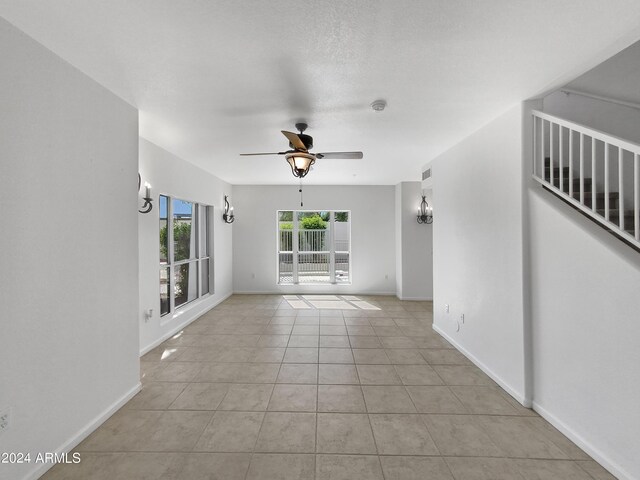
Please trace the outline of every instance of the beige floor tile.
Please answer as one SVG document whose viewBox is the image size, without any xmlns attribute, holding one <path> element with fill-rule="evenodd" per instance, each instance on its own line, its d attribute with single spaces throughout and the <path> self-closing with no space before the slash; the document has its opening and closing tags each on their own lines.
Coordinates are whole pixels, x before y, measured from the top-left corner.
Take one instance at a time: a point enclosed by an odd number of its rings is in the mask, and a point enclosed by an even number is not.
<svg viewBox="0 0 640 480">
<path fill-rule="evenodd" d="M 418 349 L 400 348 L 395 349 L 386 349 L 387 356 L 388 356 L 392 364 L 399 365 L 425 365 L 427 363 Z"/>
<path fill-rule="evenodd" d="M 302 316 L 298 316 L 295 321 L 295 325 L 306 326 L 319 326 L 319 317 L 317 316 L 312 316 L 308 317 Z"/>
<path fill-rule="evenodd" d="M 412 339 L 405 336 L 389 336 L 385 337 L 381 337 L 380 340 L 384 348 L 391 349 L 416 348 L 416 344 L 414 343 Z"/>
<path fill-rule="evenodd" d="M 347 331 L 345 325 L 320 325 L 320 335 L 324 335 L 331 336 L 333 335 L 338 336 L 347 336 Z"/>
<path fill-rule="evenodd" d="M 318 385 L 318 412 L 333 412 L 366 413 L 366 408 L 362 391 L 360 386 L 354 385 Z"/>
<path fill-rule="evenodd" d="M 355 365 L 327 364 L 318 364 L 318 384 L 359 384 L 358 377 Z"/>
<path fill-rule="evenodd" d="M 395 369 L 392 365 L 357 365 L 358 374 L 362 385 L 401 385 L 401 381 Z"/>
<path fill-rule="evenodd" d="M 348 336 L 376 336 L 375 332 L 371 326 L 365 325 L 347 325 Z"/>
<path fill-rule="evenodd" d="M 127 403 L 124 408 L 128 409 L 147 410 L 163 410 L 168 408 L 171 404 L 182 392 L 187 387 L 188 383 L 160 382 L 148 382 L 143 385 L 142 390 Z"/>
<path fill-rule="evenodd" d="M 293 329 L 293 325 L 285 324 L 271 324 L 263 328 L 262 335 L 290 335 Z"/>
<path fill-rule="evenodd" d="M 169 407 L 169 409 L 182 410 L 216 410 L 228 391 L 230 384 L 220 383 L 193 383 L 188 385 Z"/>
<path fill-rule="evenodd" d="M 377 336 L 382 337 L 395 337 L 404 335 L 400 329 L 396 325 L 392 326 L 374 326 L 373 328 Z"/>
<path fill-rule="evenodd" d="M 268 412 L 265 416 L 255 449 L 256 452 L 275 453 L 314 453 L 315 449 L 316 429 L 316 413 L 288 413 Z"/>
<path fill-rule="evenodd" d="M 548 422 L 542 418 L 538 417 L 529 418 L 523 419 L 523 423 L 531 427 L 560 448 L 570 459 L 577 460 L 589 460 L 590 458 L 586 453 L 560 432 Z"/>
<path fill-rule="evenodd" d="M 250 358 L 250 362 L 261 363 L 281 363 L 283 359 L 285 351 L 285 348 L 279 347 L 274 347 L 272 348 L 256 348 L 254 355 Z"/>
<path fill-rule="evenodd" d="M 427 426 L 429 432 L 441 454 L 445 456 L 470 456 L 491 457 L 502 456 L 503 452 L 495 445 L 482 429 L 473 415 L 424 415 L 422 418 Z"/>
<path fill-rule="evenodd" d="M 285 354 L 283 362 L 286 363 L 318 363 L 318 348 L 292 348 L 288 347 Z"/>
<path fill-rule="evenodd" d="M 433 348 L 453 349 L 453 346 L 437 334 L 434 333 L 428 336 L 412 337 L 414 345 L 419 348 L 424 348 L 428 349 Z"/>
<path fill-rule="evenodd" d="M 287 347 L 302 348 L 317 348 L 319 343 L 319 337 L 316 335 L 291 335 L 288 343 Z"/>
<path fill-rule="evenodd" d="M 269 411 L 293 412 L 298 411 L 315 412 L 318 394 L 316 385 L 303 385 L 277 384 L 274 388 L 268 406 Z"/>
<path fill-rule="evenodd" d="M 355 456 L 347 455 L 316 455 L 316 480 L 384 480 L 378 457 L 374 456 L 359 455 Z"/>
<path fill-rule="evenodd" d="M 384 349 L 374 348 L 366 348 L 362 349 L 358 348 L 353 348 L 353 354 L 355 361 L 355 363 L 360 364 L 377 364 L 375 365 L 392 364 L 388 357 Z"/>
<path fill-rule="evenodd" d="M 454 476 L 455 480 L 524 480 L 515 464 L 512 460 L 504 458 L 488 458 L 478 457 L 474 458 L 466 457 L 445 457 L 445 460 Z"/>
<path fill-rule="evenodd" d="M 175 382 L 189 382 L 193 381 L 203 367 L 203 364 L 198 362 L 171 362 L 151 376 L 148 380 Z"/>
<path fill-rule="evenodd" d="M 230 386 L 225 397 L 218 407 L 219 410 L 252 411 L 265 411 L 267 407 L 274 385 L 272 384 L 234 384 Z"/>
<path fill-rule="evenodd" d="M 503 391 L 499 387 L 483 386 L 451 386 L 451 390 L 469 411 L 474 414 L 499 415 L 517 415 L 518 411 L 504 398 Z"/>
<path fill-rule="evenodd" d="M 384 455 L 438 455 L 439 453 L 426 427 L 418 415 L 378 414 L 370 414 L 369 416 L 379 454 Z"/>
<path fill-rule="evenodd" d="M 321 453 L 364 454 L 376 454 L 377 452 L 368 416 L 364 414 L 324 413 L 319 413 L 317 420 L 317 443 L 316 452 Z"/>
<path fill-rule="evenodd" d="M 401 386 L 362 386 L 363 393 L 368 413 L 416 413 L 416 410 L 405 388 Z"/>
<path fill-rule="evenodd" d="M 360 336 L 356 335 L 349 337 L 350 343 L 352 348 L 357 349 L 378 348 L 382 348 L 382 344 L 377 336 Z"/>
<path fill-rule="evenodd" d="M 322 348 L 350 348 L 349 337 L 345 335 L 346 336 L 330 335 L 321 335 L 319 345 Z"/>
<path fill-rule="evenodd" d="M 234 382 L 239 383 L 275 383 L 280 368 L 280 364 L 257 364 L 246 363 L 242 364 L 235 364 L 234 368 L 237 369 Z"/>
<path fill-rule="evenodd" d="M 592 477 L 573 461 L 551 460 L 519 459 L 514 459 L 513 461 L 519 470 L 520 473 L 525 480 L 593 480 Z"/>
<path fill-rule="evenodd" d="M 195 480 L 244 480 L 249 464 L 251 458 L 251 454 L 241 453 L 191 453 L 193 454 L 181 455 L 173 467 L 175 474 L 167 477 L 161 477 L 162 480 L 180 480 L 184 479 Z M 122 478 L 136 479 L 139 477 L 131 476 L 127 476 Z"/>
<path fill-rule="evenodd" d="M 354 363 L 354 359 L 350 348 L 319 348 L 319 363 L 349 364 Z"/>
<path fill-rule="evenodd" d="M 371 318 L 369 321 L 371 325 L 372 326 L 373 326 L 375 331 L 375 327 L 395 327 L 397 326 L 395 322 L 392 318 Z"/>
<path fill-rule="evenodd" d="M 437 365 L 433 367 L 447 385 L 476 385 L 495 386 L 495 383 L 485 374 L 481 370 L 474 366 Z"/>
<path fill-rule="evenodd" d="M 336 315 L 337 316 L 325 316 L 321 314 L 324 312 L 321 312 L 320 322 L 320 326 L 345 326 L 344 318 L 343 318 L 340 313 L 340 316 Z"/>
<path fill-rule="evenodd" d="M 468 413 L 467 409 L 461 403 L 450 390 L 447 386 L 407 386 L 406 388 L 416 408 L 419 413 L 448 414 L 461 414 Z"/>
<path fill-rule="evenodd" d="M 201 368 L 194 380 L 194 381 L 199 382 L 221 383 L 230 382 L 234 382 L 236 379 L 240 368 L 240 364 L 204 364 Z"/>
<path fill-rule="evenodd" d="M 293 326 L 292 335 L 308 335 L 319 336 L 320 331 L 317 319 L 315 325 L 301 325 L 297 323 Z"/>
<path fill-rule="evenodd" d="M 492 440 L 508 457 L 548 459 L 569 459 L 567 455 L 550 440 L 527 423 L 528 417 L 477 416 L 478 421 L 485 432 Z"/>
<path fill-rule="evenodd" d="M 107 480 L 120 479 L 155 480 L 170 476 L 176 463 L 180 461 L 180 455 L 168 453 L 98 453 L 82 452 L 81 457 L 81 462 L 77 464 L 57 464 L 40 478 L 43 480 Z"/>
<path fill-rule="evenodd" d="M 202 435 L 195 446 L 194 451 L 220 452 L 252 452 L 263 420 L 264 412 L 243 412 L 217 411 L 211 422 L 205 429 Z"/>
<path fill-rule="evenodd" d="M 282 364 L 277 379 L 277 383 L 298 384 L 317 384 L 318 380 L 318 364 Z"/>
<path fill-rule="evenodd" d="M 172 452 L 185 451 L 190 451 L 213 415 L 213 412 L 165 411 L 142 411 L 128 410 L 119 412 L 108 420 L 103 426 L 91 435 L 78 447 L 78 451 L 146 451 L 155 452 L 168 451 Z"/>
<path fill-rule="evenodd" d="M 303 454 L 254 454 L 249 469 L 246 480 L 314 480 L 315 476 L 315 456 Z"/>
<path fill-rule="evenodd" d="M 442 458 L 433 457 L 397 456 L 382 456 L 380 458 L 385 480 L 454 480 L 447 465 Z"/>
<path fill-rule="evenodd" d="M 588 473 L 589 473 L 594 480 L 615 480 L 615 477 L 600 465 L 596 462 L 592 460 L 587 460 L 585 461 L 576 461 L 577 464 Z"/>
<path fill-rule="evenodd" d="M 429 364 L 436 365 L 471 365 L 471 362 L 463 354 L 456 350 L 450 349 L 421 349 L 421 354 Z"/>
<path fill-rule="evenodd" d="M 426 365 L 396 365 L 395 368 L 401 380 L 404 385 L 443 385 L 444 382 L 431 366 L 424 364 Z"/>
</svg>

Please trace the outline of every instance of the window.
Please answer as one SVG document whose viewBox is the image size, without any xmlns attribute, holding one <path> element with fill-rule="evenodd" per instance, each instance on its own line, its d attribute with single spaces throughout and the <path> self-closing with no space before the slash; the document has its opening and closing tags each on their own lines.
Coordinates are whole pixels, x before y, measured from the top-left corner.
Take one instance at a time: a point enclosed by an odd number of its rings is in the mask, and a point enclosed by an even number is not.
<svg viewBox="0 0 640 480">
<path fill-rule="evenodd" d="M 212 207 L 205 205 L 161 195 L 159 201 L 160 233 L 159 237 L 160 255 L 160 297 L 161 315 L 165 315 L 211 292 L 210 274 L 211 270 L 210 244 L 211 234 L 210 230 Z"/>
<path fill-rule="evenodd" d="M 278 284 L 348 284 L 351 280 L 350 255 L 350 211 L 277 211 Z"/>
</svg>

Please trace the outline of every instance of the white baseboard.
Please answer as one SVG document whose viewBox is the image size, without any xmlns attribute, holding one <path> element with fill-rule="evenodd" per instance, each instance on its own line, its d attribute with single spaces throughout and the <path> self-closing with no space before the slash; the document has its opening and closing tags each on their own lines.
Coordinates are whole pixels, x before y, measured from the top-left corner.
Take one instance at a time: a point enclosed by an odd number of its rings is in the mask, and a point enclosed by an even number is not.
<svg viewBox="0 0 640 480">
<path fill-rule="evenodd" d="M 433 301 L 433 298 L 431 297 L 413 297 L 397 296 L 398 299 L 402 301 Z"/>
<path fill-rule="evenodd" d="M 358 293 L 339 291 L 315 293 L 311 291 L 295 291 L 287 292 L 280 290 L 266 290 L 264 291 L 234 291 L 233 295 L 345 295 L 349 296 L 353 295 L 374 296 L 396 296 L 395 291 L 391 292 L 356 292 Z"/>
<path fill-rule="evenodd" d="M 513 388 L 498 375 L 496 374 L 488 367 L 476 357 L 463 347 L 439 327 L 435 324 L 433 324 L 433 329 L 441 335 L 457 349 L 461 352 L 478 367 L 510 395 L 526 408 L 531 408 L 532 404 L 531 400 L 525 397 L 524 395 Z"/>
<path fill-rule="evenodd" d="M 139 392 L 142 386 L 139 381 L 137 384 L 104 411 L 82 428 L 65 443 L 55 450 L 56 454 L 68 453 L 72 450 L 99 427 L 118 410 Z M 44 473 L 55 465 L 54 463 L 42 463 L 24 477 L 24 480 L 35 480 L 41 477 Z"/>
<path fill-rule="evenodd" d="M 170 338 L 197 319 L 211 310 L 234 294 L 233 292 L 223 297 L 200 312 L 192 317 L 188 317 L 182 322 L 174 327 L 164 334 L 158 339 L 149 344 L 140 350 L 139 356 L 141 357 L 164 342 L 165 341 Z"/>
<path fill-rule="evenodd" d="M 632 480 L 637 479 L 622 468 L 614 463 L 604 454 L 597 448 L 578 434 L 571 428 L 543 407 L 534 401 L 533 404 L 533 409 L 541 415 L 546 420 L 596 461 L 613 475 L 620 480 Z"/>
</svg>

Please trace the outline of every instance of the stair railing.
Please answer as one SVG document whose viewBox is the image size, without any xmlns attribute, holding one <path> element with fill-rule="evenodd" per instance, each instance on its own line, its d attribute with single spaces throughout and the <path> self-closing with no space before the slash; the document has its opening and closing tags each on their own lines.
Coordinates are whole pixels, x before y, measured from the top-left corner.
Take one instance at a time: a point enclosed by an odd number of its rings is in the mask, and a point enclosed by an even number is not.
<svg viewBox="0 0 640 480">
<path fill-rule="evenodd" d="M 558 196 L 634 246 L 640 249 L 640 145 L 561 118 L 538 111 L 533 111 L 533 178 Z"/>
</svg>

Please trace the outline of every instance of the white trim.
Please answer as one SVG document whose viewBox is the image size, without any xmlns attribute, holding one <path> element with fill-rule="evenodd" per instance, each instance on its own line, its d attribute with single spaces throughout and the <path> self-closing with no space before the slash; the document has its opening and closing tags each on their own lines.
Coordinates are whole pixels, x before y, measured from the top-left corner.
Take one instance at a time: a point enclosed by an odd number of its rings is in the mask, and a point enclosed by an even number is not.
<svg viewBox="0 0 640 480">
<path fill-rule="evenodd" d="M 140 350 L 139 356 L 141 357 L 158 346 L 194 321 L 233 295 L 233 292 L 231 292 L 221 298 L 216 302 L 213 303 L 200 312 L 191 317 L 186 319 L 174 327 L 164 334 L 158 339 L 149 344 Z M 193 308 L 203 305 L 201 304 L 195 304 Z M 179 316 L 173 318 L 170 320 L 176 320 Z M 170 322 L 166 322 L 161 325 L 166 325 Z M 183 314 L 189 311 L 187 309 Z"/>
<path fill-rule="evenodd" d="M 402 301 L 433 301 L 433 297 L 406 297 L 404 296 L 396 295 L 397 298 Z"/>
<path fill-rule="evenodd" d="M 580 448 L 586 452 L 590 456 L 613 475 L 620 480 L 634 480 L 634 477 L 622 468 L 611 461 L 607 456 L 567 425 L 543 407 L 538 403 L 533 401 L 533 409 Z"/>
<path fill-rule="evenodd" d="M 462 353 L 494 381 L 504 390 L 512 396 L 516 400 L 526 408 L 531 408 L 532 404 L 531 399 L 526 398 L 524 395 L 513 388 L 498 375 L 496 374 L 488 367 L 476 357 L 467 350 L 435 324 L 433 324 L 433 329 L 442 336 L 457 349 Z"/>
<path fill-rule="evenodd" d="M 91 434 L 141 390 L 142 386 L 139 381 L 137 384 L 105 410 L 81 429 L 67 441 L 55 450 L 55 454 L 68 453 L 72 450 L 81 442 Z M 37 468 L 26 474 L 23 480 L 35 480 L 41 477 L 47 471 L 55 465 L 54 463 L 41 463 Z"/>
<path fill-rule="evenodd" d="M 568 96 L 572 94 L 589 98 L 601 101 L 624 106 L 635 109 L 640 109 L 640 104 L 633 102 L 615 99 L 616 98 L 609 97 L 593 94 L 578 90 L 564 87 L 560 91 Z"/>
<path fill-rule="evenodd" d="M 380 292 L 358 292 L 332 291 L 318 291 L 314 290 L 304 291 L 299 291 L 301 284 L 292 285 L 280 285 L 284 287 L 291 287 L 297 289 L 296 291 L 273 290 L 263 291 L 234 291 L 233 295 L 307 295 L 311 294 L 320 295 L 350 295 L 383 296 L 391 296 L 396 297 L 396 291 Z M 313 289 L 324 286 L 316 284 L 314 285 L 309 285 L 307 286 Z M 337 285 L 331 285 L 327 284 L 327 287 L 334 287 Z"/>
</svg>

